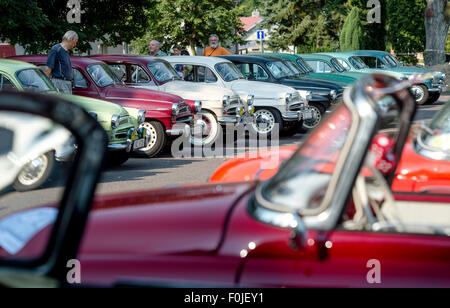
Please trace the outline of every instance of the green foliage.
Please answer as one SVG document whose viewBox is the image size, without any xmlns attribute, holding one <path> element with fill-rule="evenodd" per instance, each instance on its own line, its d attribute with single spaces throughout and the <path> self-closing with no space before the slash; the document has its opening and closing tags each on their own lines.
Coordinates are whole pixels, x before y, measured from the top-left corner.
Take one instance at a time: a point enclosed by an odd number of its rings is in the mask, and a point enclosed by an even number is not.
<svg viewBox="0 0 450 308">
<path fill-rule="evenodd" d="M 422 52 L 424 49 L 426 41 L 425 27 L 424 22 L 424 15 L 426 7 L 426 0 L 390 0 L 387 4 L 388 28 L 388 33 L 393 49 L 397 52 Z"/>
<path fill-rule="evenodd" d="M 207 45 L 210 34 L 217 34 L 220 38 L 221 44 L 242 42 L 241 36 L 235 35 L 235 30 L 239 33 L 243 33 L 242 24 L 240 23 L 239 16 L 243 11 L 231 0 L 158 0 L 155 9 L 146 11 L 147 19 L 149 20 L 150 26 L 145 34 L 138 39 L 133 41 L 131 45 L 135 53 L 148 53 L 148 44 L 150 40 L 155 39 L 162 43 L 162 50 L 168 51 L 173 45 L 178 44 L 191 47 Z"/>
<path fill-rule="evenodd" d="M 263 8 L 264 4 L 264 0 L 244 0 L 240 2 L 240 6 L 242 10 L 243 14 L 242 16 L 251 16 L 253 10 L 258 9 L 261 13 L 261 11 Z"/>
<path fill-rule="evenodd" d="M 363 30 L 361 20 L 361 11 L 358 7 L 353 7 L 350 13 L 346 19 L 341 33 L 340 40 L 340 47 L 341 51 L 347 51 L 364 49 L 365 47 L 363 40 Z"/>
<path fill-rule="evenodd" d="M 119 0 L 81 0 L 81 23 L 68 23 L 66 14 L 71 10 L 66 7 L 68 1 L 44 0 L 0 0 L 0 39 L 10 43 L 23 45 L 27 52 L 36 53 L 48 51 L 53 44 L 60 42 L 63 35 L 68 29 L 76 31 L 79 35 L 78 51 L 83 52 L 90 50 L 89 41 L 101 40 L 108 45 L 117 45 L 123 42 L 128 42 L 135 38 L 145 30 L 148 25 L 144 10 L 152 7 L 154 0 L 137 0 L 132 2 Z"/>
</svg>

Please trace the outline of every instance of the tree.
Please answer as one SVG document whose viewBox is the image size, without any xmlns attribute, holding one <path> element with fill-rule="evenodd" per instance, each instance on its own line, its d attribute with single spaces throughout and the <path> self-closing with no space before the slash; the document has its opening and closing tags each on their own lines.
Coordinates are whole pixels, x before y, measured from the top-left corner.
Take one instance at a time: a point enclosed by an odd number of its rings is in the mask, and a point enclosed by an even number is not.
<svg viewBox="0 0 450 308">
<path fill-rule="evenodd" d="M 361 20 L 361 11 L 358 7 L 353 7 L 350 13 L 346 19 L 344 24 L 340 38 L 340 45 L 341 51 L 347 51 L 364 49 L 363 36 L 363 32 Z"/>
<path fill-rule="evenodd" d="M 195 53 L 195 46 L 200 46 L 207 45 L 210 34 L 217 34 L 225 47 L 229 47 L 228 43 L 239 43 L 243 41 L 240 35 L 244 32 L 239 17 L 241 11 L 232 0 L 159 0 L 154 10 L 148 10 L 146 13 L 150 23 L 147 33 L 137 40 L 133 41 L 132 46 L 135 53 L 148 53 L 148 43 L 151 39 L 155 39 L 163 44 L 163 50 L 168 50 L 172 45 L 179 44 L 183 46 L 190 46 Z"/>
<path fill-rule="evenodd" d="M 431 66 L 445 63 L 445 48 L 447 35 L 450 23 L 450 4 L 445 0 L 427 0 L 427 6 L 425 12 L 426 45 L 426 49 L 424 55 L 425 64 Z"/>
<path fill-rule="evenodd" d="M 67 6 L 67 1 L 45 0 L 36 1 L 32 0 L 1 0 L 0 5 L 0 39 L 13 44 L 21 44 L 27 52 L 38 53 L 44 51 L 48 51 L 53 44 L 60 42 L 63 35 L 69 29 L 76 31 L 79 35 L 78 51 L 83 52 L 90 50 L 89 41 L 101 40 L 108 45 L 117 45 L 123 42 L 128 42 L 140 35 L 147 27 L 147 20 L 144 10 L 152 8 L 154 0 L 137 0 L 132 2 L 119 0 L 81 0 L 81 23 L 69 23 L 67 16 L 70 10 Z"/>
<path fill-rule="evenodd" d="M 424 51 L 425 41 L 425 29 L 423 17 L 426 5 L 425 0 L 392 0 L 387 3 L 388 34 L 392 48 L 397 53 L 415 53 Z M 407 63 L 416 64 L 417 62 L 415 55 L 408 56 L 402 55 L 398 55 L 399 59 Z"/>
</svg>

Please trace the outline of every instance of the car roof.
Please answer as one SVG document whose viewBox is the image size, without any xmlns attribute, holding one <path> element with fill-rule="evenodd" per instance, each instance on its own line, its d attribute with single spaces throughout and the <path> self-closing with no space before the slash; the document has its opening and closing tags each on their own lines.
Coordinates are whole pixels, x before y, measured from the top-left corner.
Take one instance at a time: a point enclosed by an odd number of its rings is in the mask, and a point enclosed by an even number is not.
<svg viewBox="0 0 450 308">
<path fill-rule="evenodd" d="M 16 59 L 28 62 L 28 61 L 33 62 L 43 62 L 43 59 L 45 63 L 49 55 L 44 54 L 42 55 L 31 55 L 15 56 L 8 58 L 11 59 Z M 80 65 L 84 65 L 86 66 L 92 64 L 96 64 L 101 63 L 101 61 L 94 59 L 86 57 L 80 56 L 71 56 L 70 59 L 72 63 L 73 64 Z"/>
<path fill-rule="evenodd" d="M 350 51 L 340 52 L 340 54 L 351 55 L 362 55 L 383 56 L 390 53 L 385 51 L 375 50 L 358 50 L 354 51 Z"/>
<path fill-rule="evenodd" d="M 156 62 L 161 62 L 164 60 L 160 58 L 147 55 L 141 55 L 119 54 L 103 54 L 101 55 L 97 55 L 89 56 L 89 58 L 94 59 L 101 61 L 102 61 L 102 59 L 106 60 L 115 61 L 128 61 L 126 60 L 143 63 Z"/>
<path fill-rule="evenodd" d="M 219 56 L 222 58 L 227 59 L 231 61 L 239 61 L 252 62 L 265 63 L 269 62 L 280 61 L 280 58 L 273 56 L 267 55 L 263 55 L 257 54 L 259 55 L 235 55 Z"/>
<path fill-rule="evenodd" d="M 304 57 L 304 59 L 317 58 L 317 59 L 328 60 L 332 60 L 330 59 L 335 58 L 335 56 L 327 54 L 321 53 L 315 53 L 311 54 L 299 54 L 300 57 Z"/>
<path fill-rule="evenodd" d="M 227 62 L 231 62 L 230 61 L 223 58 L 216 57 L 196 56 L 167 56 L 163 57 L 159 57 L 169 62 L 187 63 L 194 64 L 207 64 L 213 66 L 219 63 Z"/>
<path fill-rule="evenodd" d="M 3 71 L 13 72 L 24 69 L 32 68 L 36 68 L 36 66 L 27 62 L 17 60 L 9 59 L 0 59 L 0 69 L 5 70 Z"/>
</svg>

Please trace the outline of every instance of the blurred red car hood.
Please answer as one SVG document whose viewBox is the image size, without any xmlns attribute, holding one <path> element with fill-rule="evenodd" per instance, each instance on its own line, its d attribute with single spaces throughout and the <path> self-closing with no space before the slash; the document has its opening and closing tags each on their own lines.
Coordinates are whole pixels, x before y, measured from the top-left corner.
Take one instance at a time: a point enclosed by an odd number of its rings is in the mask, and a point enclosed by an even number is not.
<svg viewBox="0 0 450 308">
<path fill-rule="evenodd" d="M 179 103 L 183 101 L 181 97 L 171 94 L 163 92 L 146 89 L 132 88 L 119 85 L 108 87 L 106 93 L 106 99 L 122 99 L 132 100 L 134 99 L 143 103 L 147 100 L 148 101 L 164 103 L 163 105 L 167 105 L 166 103 Z M 168 108 L 172 107 L 170 106 Z"/>
<path fill-rule="evenodd" d="M 214 252 L 219 246 L 228 216 L 234 205 L 247 192 L 254 189 L 255 183 L 235 183 L 231 184 L 213 184 L 197 186 L 186 186 L 175 188 L 97 197 L 90 215 L 79 254 L 81 259 L 87 259 L 91 256 L 108 258 L 153 255 L 180 254 L 202 252 Z"/>
</svg>

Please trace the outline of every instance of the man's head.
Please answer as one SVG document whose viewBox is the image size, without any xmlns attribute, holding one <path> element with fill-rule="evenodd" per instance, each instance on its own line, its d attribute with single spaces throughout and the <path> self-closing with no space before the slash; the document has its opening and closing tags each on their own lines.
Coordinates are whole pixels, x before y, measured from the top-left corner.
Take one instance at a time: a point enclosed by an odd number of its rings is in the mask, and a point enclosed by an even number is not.
<svg viewBox="0 0 450 308">
<path fill-rule="evenodd" d="M 177 56 L 181 55 L 182 47 L 180 45 L 176 45 L 171 49 L 173 49 L 173 53 L 176 57 Z"/>
<path fill-rule="evenodd" d="M 212 34 L 209 38 L 209 43 L 210 47 L 215 49 L 216 48 L 219 46 L 219 39 L 218 35 L 214 34 Z"/>
<path fill-rule="evenodd" d="M 74 31 L 70 30 L 65 33 L 62 40 L 68 50 L 72 50 L 76 45 L 78 41 L 78 34 Z"/>
<path fill-rule="evenodd" d="M 152 40 L 151 42 L 150 40 L 149 47 L 148 45 L 150 54 L 155 55 L 157 54 L 155 53 L 158 53 L 160 47 L 160 43 L 158 41 L 154 40 Z"/>
</svg>

